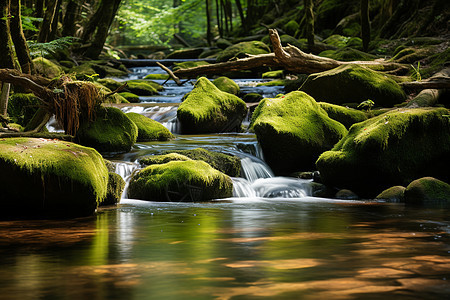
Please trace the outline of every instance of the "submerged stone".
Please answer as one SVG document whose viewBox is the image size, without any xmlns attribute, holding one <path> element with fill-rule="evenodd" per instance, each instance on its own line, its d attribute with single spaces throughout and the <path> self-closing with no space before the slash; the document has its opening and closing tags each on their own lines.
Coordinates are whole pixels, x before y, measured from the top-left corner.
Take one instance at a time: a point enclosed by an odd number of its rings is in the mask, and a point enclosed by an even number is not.
<svg viewBox="0 0 450 300">
<path fill-rule="evenodd" d="M 86 216 L 92 214 L 100 203 L 105 197 L 107 192 L 108 172 L 102 157 L 98 152 L 91 148 L 81 146 L 73 143 L 56 140 L 50 140 L 39 138 L 8 138 L 0 140 L 0 183 L 2 208 L 1 216 L 52 217 L 73 217 Z"/>
<path fill-rule="evenodd" d="M 224 198 L 232 196 L 232 182 L 230 177 L 216 170 L 203 161 L 189 160 L 187 161 L 173 161 L 163 164 L 157 164 L 148 166 L 134 175 L 131 179 L 128 190 L 128 198 L 152 201 L 180 201 L 184 202 L 199 201 L 206 201 L 214 199 Z"/>
<path fill-rule="evenodd" d="M 279 98 L 263 99 L 254 112 L 250 126 L 256 134 L 263 151 L 265 159 L 274 172 L 288 174 L 295 171 L 312 169 L 315 161 L 321 153 L 332 148 L 334 144 L 340 140 L 347 132 L 344 126 L 338 122 L 328 117 L 324 110 L 322 110 L 315 100 L 304 92 L 295 91 Z"/>
<path fill-rule="evenodd" d="M 160 123 L 145 116 L 137 113 L 130 112 L 125 115 L 130 118 L 136 125 L 138 129 L 138 133 L 137 140 L 138 142 L 153 141 L 157 140 L 162 141 L 170 140 L 175 138 L 173 134 L 165 127 Z"/>
<path fill-rule="evenodd" d="M 374 197 L 383 190 L 391 186 L 400 185 L 405 186 L 414 179 L 424 176 L 433 176 L 446 180 L 449 176 L 447 167 L 450 163 L 450 124 L 448 116 L 448 110 L 443 108 L 419 108 L 415 109 L 404 109 L 392 111 L 353 125 L 350 129 L 348 135 L 338 142 L 333 149 L 322 154 L 316 164 L 324 183 L 334 186 L 349 188 L 363 197 Z"/>
<path fill-rule="evenodd" d="M 178 108 L 177 113 L 177 117 L 181 124 L 183 133 L 215 133 L 236 131 L 240 131 L 240 126 L 247 113 L 247 108 L 245 103 L 241 99 L 234 95 L 221 91 L 205 77 L 200 77 L 196 83 L 193 90 L 188 94 L 183 102 Z"/>
</svg>

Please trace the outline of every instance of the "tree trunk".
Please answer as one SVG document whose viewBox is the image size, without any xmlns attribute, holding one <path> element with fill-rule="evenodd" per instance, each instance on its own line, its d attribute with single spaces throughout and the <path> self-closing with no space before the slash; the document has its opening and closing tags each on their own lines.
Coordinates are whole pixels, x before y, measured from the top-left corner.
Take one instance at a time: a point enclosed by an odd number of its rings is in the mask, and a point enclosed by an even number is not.
<svg viewBox="0 0 450 300">
<path fill-rule="evenodd" d="M 14 68 L 13 55 L 10 34 L 10 0 L 0 0 L 0 64 L 0 68 Z M 1 91 L 0 96 L 0 115 L 6 116 L 7 112 L 7 108 L 9 96 L 10 84 L 4 80 L 0 79 L 0 87 Z"/>
<path fill-rule="evenodd" d="M 210 9 L 211 5 L 211 0 L 205 0 L 206 8 L 206 12 L 207 24 L 206 32 L 207 42 L 210 47 L 212 45 L 212 41 L 211 22 L 211 13 Z"/>
<path fill-rule="evenodd" d="M 56 14 L 56 9 L 58 1 L 59 0 L 48 0 L 47 4 L 47 8 L 45 12 L 43 21 L 40 29 L 38 38 L 38 42 L 42 43 L 50 41 L 49 40 L 49 36 L 51 31 L 51 27 Z"/>
<path fill-rule="evenodd" d="M 223 37 L 223 29 L 221 24 L 220 7 L 220 0 L 215 0 L 216 8 L 216 16 L 217 24 L 220 38 L 221 37 Z"/>
<path fill-rule="evenodd" d="M 15 47 L 15 51 L 22 71 L 24 73 L 30 74 L 34 72 L 32 61 L 30 56 L 29 51 L 28 45 L 25 38 L 22 27 L 21 14 L 21 0 L 11 0 L 11 13 L 12 17 L 10 23 L 11 28 L 10 29 L 12 39 Z"/>
<path fill-rule="evenodd" d="M 69 0 L 69 3 L 67 4 L 66 11 L 63 22 L 62 36 L 73 36 L 75 35 L 77 20 L 79 19 L 79 15 L 81 11 L 81 5 L 80 1 L 74 0 Z"/>
<path fill-rule="evenodd" d="M 369 8 L 369 0 L 361 0 L 361 32 L 363 44 L 363 50 L 367 52 L 369 46 L 370 40 L 370 29 Z"/>
<path fill-rule="evenodd" d="M 447 68 L 435 74 L 426 81 L 403 83 L 402 87 L 409 89 L 421 88 L 425 88 L 415 97 L 410 101 L 406 107 L 410 108 L 423 107 L 434 106 L 438 103 L 439 99 L 444 93 L 446 88 L 448 89 L 450 86 L 450 68 Z"/>
<path fill-rule="evenodd" d="M 6 82 L 1 85 L 0 104 L 0 116 L 2 116 L 6 117 L 7 115 L 7 110 L 9 97 L 10 91 L 10 83 L 6 83 Z"/>
<path fill-rule="evenodd" d="M 239 15 L 241 20 L 241 25 L 245 32 L 248 28 L 247 24 L 248 25 L 245 18 L 241 2 L 239 1 L 241 0 L 235 0 L 236 6 L 238 10 Z"/>
<path fill-rule="evenodd" d="M 62 2 L 62 0 L 57 0 L 57 4 L 56 4 L 54 17 L 51 24 L 50 29 L 50 31 L 48 37 L 48 41 L 51 41 L 55 39 L 57 35 L 58 24 L 60 17 L 60 10 Z"/>
<path fill-rule="evenodd" d="M 81 39 L 83 43 L 87 43 L 92 37 L 102 18 L 103 8 L 105 2 L 104 0 L 100 0 L 99 5 L 97 9 L 94 14 L 90 17 L 88 24 L 85 27 L 83 31 Z"/>
<path fill-rule="evenodd" d="M 312 0 L 304 0 L 305 13 L 306 29 L 306 37 L 308 41 L 308 46 L 310 52 L 314 47 L 314 18 L 313 7 L 314 5 Z"/>
</svg>

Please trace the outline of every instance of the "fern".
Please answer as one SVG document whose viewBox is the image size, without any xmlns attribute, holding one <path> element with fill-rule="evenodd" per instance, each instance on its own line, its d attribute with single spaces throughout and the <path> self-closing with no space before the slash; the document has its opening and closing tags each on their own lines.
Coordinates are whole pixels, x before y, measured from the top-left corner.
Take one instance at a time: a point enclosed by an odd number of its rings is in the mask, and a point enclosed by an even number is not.
<svg viewBox="0 0 450 300">
<path fill-rule="evenodd" d="M 55 55 L 59 51 L 65 50 L 71 47 L 75 42 L 79 40 L 79 38 L 73 37 L 67 36 L 69 37 L 64 37 L 45 43 L 39 43 L 35 41 L 28 41 L 28 45 L 30 50 L 30 54 L 32 58 L 38 57 L 42 57 L 50 55 Z"/>
</svg>

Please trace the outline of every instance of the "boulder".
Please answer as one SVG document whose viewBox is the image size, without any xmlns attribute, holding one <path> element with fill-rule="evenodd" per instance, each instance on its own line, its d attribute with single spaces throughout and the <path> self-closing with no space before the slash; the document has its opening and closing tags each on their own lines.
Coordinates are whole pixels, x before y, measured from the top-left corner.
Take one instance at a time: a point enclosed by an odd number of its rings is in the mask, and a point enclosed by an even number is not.
<svg viewBox="0 0 450 300">
<path fill-rule="evenodd" d="M 247 42 L 242 42 L 228 47 L 220 53 L 217 57 L 217 62 L 223 62 L 231 60 L 237 58 L 244 58 L 250 55 L 266 54 L 270 53 L 270 49 L 265 43 L 258 41 L 251 41 Z"/>
<path fill-rule="evenodd" d="M 342 65 L 342 66 L 326 71 L 309 75 L 307 79 L 301 88 L 301 90 L 307 93 L 317 100 L 335 104 L 340 104 L 354 102 L 359 103 L 371 99 L 378 106 L 391 107 L 406 100 L 406 95 L 400 86 L 386 75 L 377 72 L 367 68 L 356 65 Z"/>
<path fill-rule="evenodd" d="M 326 50 L 319 53 L 319 56 L 326 57 L 341 61 L 371 61 L 377 59 L 377 56 L 358 50 L 348 47 L 344 47 L 346 48 L 340 48 L 336 50 Z"/>
<path fill-rule="evenodd" d="M 386 188 L 397 185 L 405 186 L 414 179 L 429 175 L 445 180 L 449 175 L 447 166 L 450 165 L 450 124 L 448 116 L 448 110 L 443 108 L 418 108 L 416 109 L 398 109 L 355 124 L 350 129 L 348 135 L 338 142 L 333 149 L 322 154 L 316 164 L 324 183 L 330 185 L 351 189 L 362 197 L 373 197 Z"/>
<path fill-rule="evenodd" d="M 403 203 L 404 201 L 404 196 L 405 190 L 406 188 L 402 186 L 394 186 L 385 190 L 375 197 L 375 199 L 379 200 L 383 200 L 388 202 L 397 203 Z"/>
<path fill-rule="evenodd" d="M 284 71 L 282 70 L 277 70 L 273 71 L 269 71 L 262 74 L 262 78 L 276 78 L 281 79 L 279 78 L 284 78 Z"/>
<path fill-rule="evenodd" d="M 112 107 L 99 108 L 96 114 L 96 120 L 92 122 L 82 122 L 75 138 L 80 144 L 92 147 L 101 152 L 126 152 L 130 150 L 132 146 L 136 141 L 138 133 L 138 128 L 121 110 Z"/>
<path fill-rule="evenodd" d="M 100 206 L 110 205 L 114 205 L 120 202 L 121 197 L 124 189 L 125 187 L 125 182 L 123 178 L 118 174 L 117 173 L 109 172 L 108 175 L 108 179 L 107 192 L 106 196 L 102 202 L 101 201 Z"/>
<path fill-rule="evenodd" d="M 432 177 L 425 177 L 412 181 L 406 188 L 405 193 L 404 191 L 405 203 L 408 205 L 416 205 L 425 207 L 430 208 L 450 208 L 450 185 L 442 181 Z"/>
<path fill-rule="evenodd" d="M 260 94 L 256 93 L 248 93 L 243 96 L 243 101 L 247 103 L 256 103 L 260 101 L 264 97 Z"/>
<path fill-rule="evenodd" d="M 138 95 L 128 92 L 122 92 L 118 94 L 129 102 L 132 103 L 139 103 L 139 99 L 140 100 Z"/>
<path fill-rule="evenodd" d="M 193 90 L 187 95 L 185 99 L 178 108 L 177 113 L 177 117 L 181 124 L 182 132 L 187 134 L 200 133 L 215 133 L 236 131 L 240 131 L 240 126 L 247 113 L 247 108 L 245 103 L 241 99 L 234 95 L 221 91 L 205 77 L 200 77 L 196 83 Z"/>
<path fill-rule="evenodd" d="M 86 216 L 93 213 L 101 201 L 105 198 L 107 190 L 108 172 L 102 157 L 94 149 L 63 141 L 38 138 L 8 138 L 0 140 L 0 183 L 2 206 L 1 216 L 52 217 L 73 217 Z"/>
<path fill-rule="evenodd" d="M 320 107 L 325 110 L 330 118 L 339 122 L 343 124 L 347 129 L 355 123 L 361 122 L 367 119 L 367 117 L 365 113 L 361 111 L 355 109 L 323 102 L 319 102 Z"/>
<path fill-rule="evenodd" d="M 154 141 L 158 140 L 159 141 L 166 141 L 175 138 L 173 134 L 165 127 L 160 123 L 145 116 L 134 112 L 130 112 L 126 114 L 136 125 L 138 129 L 138 133 L 137 140 L 139 142 Z"/>
<path fill-rule="evenodd" d="M 224 92 L 231 93 L 229 94 L 237 95 L 240 91 L 240 87 L 232 80 L 227 77 L 223 76 L 221 76 L 211 82 L 218 88 L 218 89 Z"/>
<path fill-rule="evenodd" d="M 211 64 L 205 61 L 186 61 L 184 62 L 174 63 L 173 71 L 175 71 L 181 69 L 187 69 L 201 66 L 206 65 L 207 65 Z"/>
<path fill-rule="evenodd" d="M 315 161 L 321 153 L 332 148 L 334 144 L 340 140 L 347 132 L 344 126 L 338 122 L 331 119 L 312 97 L 303 92 L 295 91 L 279 98 L 264 99 L 260 102 L 253 115 L 250 127 L 256 134 L 263 151 L 265 159 L 274 172 L 280 174 L 288 174 L 300 170 L 307 170 L 313 168 Z"/>
<path fill-rule="evenodd" d="M 50 60 L 43 57 L 38 57 L 32 60 L 32 61 L 34 65 L 35 69 L 38 74 L 51 79 L 57 77 L 63 73 L 62 69 L 59 65 L 55 63 Z"/>
<path fill-rule="evenodd" d="M 232 182 L 230 177 L 216 170 L 203 161 L 189 160 L 187 161 L 172 161 L 165 164 L 159 164 L 151 165 L 134 174 L 130 181 L 128 192 L 129 198 L 153 201 L 208 201 L 214 199 L 224 198 L 232 196 Z"/>
<path fill-rule="evenodd" d="M 216 46 L 219 48 L 223 50 L 233 45 L 231 42 L 223 38 L 219 38 L 216 42 Z"/>
<path fill-rule="evenodd" d="M 297 31 L 299 28 L 299 24 L 294 20 L 290 20 L 289 22 L 284 25 L 284 31 L 289 35 L 294 36 Z"/>
<path fill-rule="evenodd" d="M 176 153 L 167 153 L 169 154 L 155 155 L 150 155 L 142 157 L 139 160 L 139 164 L 147 166 L 157 164 L 163 164 L 167 163 L 171 161 L 185 161 L 192 160 L 192 159 L 184 155 Z"/>
</svg>

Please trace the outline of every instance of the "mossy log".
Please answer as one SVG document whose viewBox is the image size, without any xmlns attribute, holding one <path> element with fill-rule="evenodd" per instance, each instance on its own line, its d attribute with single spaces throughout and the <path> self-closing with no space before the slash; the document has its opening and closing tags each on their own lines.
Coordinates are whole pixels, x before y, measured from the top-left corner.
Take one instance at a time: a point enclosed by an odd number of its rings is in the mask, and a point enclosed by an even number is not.
<svg viewBox="0 0 450 300">
<path fill-rule="evenodd" d="M 282 47 L 280 38 L 277 31 L 273 29 L 269 29 L 269 36 L 275 53 L 257 55 L 233 61 L 219 63 L 180 70 L 173 72 L 175 76 L 184 78 L 189 77 L 193 78 L 201 75 L 216 74 L 220 74 L 227 71 L 236 71 L 265 66 L 282 68 L 297 73 L 304 73 L 308 74 L 320 72 L 332 69 L 342 65 L 355 64 L 363 66 L 372 69 L 397 74 L 405 73 L 410 68 L 406 65 L 393 62 L 381 61 L 340 61 L 329 58 L 317 56 L 312 54 L 308 54 L 293 46 Z"/>
<path fill-rule="evenodd" d="M 407 107 L 412 108 L 417 107 L 421 107 L 434 106 L 438 102 L 440 97 L 445 91 L 445 89 L 450 89 L 450 68 L 447 68 L 439 72 L 434 75 L 427 80 L 423 81 L 411 82 L 406 82 L 401 84 L 403 88 L 410 89 L 422 89 L 422 91 L 408 103 Z"/>
</svg>

